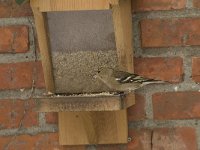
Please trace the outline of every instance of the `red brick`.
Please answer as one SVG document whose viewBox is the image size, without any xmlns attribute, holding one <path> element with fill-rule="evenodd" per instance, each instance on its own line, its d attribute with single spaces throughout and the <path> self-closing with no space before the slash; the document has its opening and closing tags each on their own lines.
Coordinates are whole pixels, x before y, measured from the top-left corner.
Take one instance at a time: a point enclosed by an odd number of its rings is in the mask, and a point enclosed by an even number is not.
<svg viewBox="0 0 200 150">
<path fill-rule="evenodd" d="M 141 21 L 141 25 L 142 47 L 147 47 L 145 48 L 152 47 L 161 47 L 180 46 L 199 45 L 200 45 L 200 19 L 198 18 L 185 18 L 183 19 L 159 19 L 145 20 Z"/>
<path fill-rule="evenodd" d="M 131 121 L 142 120 L 146 118 L 145 107 L 145 100 L 143 96 L 141 95 L 136 94 L 136 100 L 135 98 L 136 102 L 135 105 L 134 105 L 129 108 L 128 109 L 128 120 Z"/>
<path fill-rule="evenodd" d="M 15 1 L 16 0 L 3 0 L 5 1 L 0 1 L 0 18 L 16 17 L 29 16 L 33 15 L 32 14 L 32 13 L 29 3 L 28 3 L 21 5 L 17 5 Z"/>
<path fill-rule="evenodd" d="M 151 129 L 146 129 L 130 130 L 129 132 L 129 136 L 132 137 L 133 141 L 128 144 L 128 150 L 197 150 L 197 143 L 195 129 L 193 128 L 186 127 L 182 127 L 180 128 L 162 128 L 150 130 Z"/>
<path fill-rule="evenodd" d="M 58 122 L 58 113 L 50 112 L 52 113 L 46 113 L 45 115 L 46 119 L 46 123 L 53 124 L 57 124 Z"/>
<path fill-rule="evenodd" d="M 199 8 L 200 8 L 200 1 L 198 0 L 193 0 L 193 3 L 194 7 Z"/>
<path fill-rule="evenodd" d="M 165 93 L 158 93 L 154 94 L 152 98 L 153 100 L 153 107 L 154 119 L 161 120 L 181 119 L 191 119 L 200 118 L 200 92 L 169 92 Z"/>
<path fill-rule="evenodd" d="M 200 57 L 195 57 L 193 58 L 192 59 L 192 79 L 196 82 L 200 82 L 200 66 L 199 68 L 200 64 Z"/>
<path fill-rule="evenodd" d="M 58 134 L 56 133 L 42 133 L 44 134 L 33 135 L 35 136 L 27 135 L 22 135 L 15 137 L 17 138 L 7 137 L 0 137 L 0 149 L 17 150 L 85 150 L 84 146 L 73 147 L 65 146 L 60 146 L 58 140 Z"/>
<path fill-rule="evenodd" d="M 184 127 L 180 128 L 174 128 L 168 129 L 170 128 L 155 129 L 152 136 L 152 144 L 153 150 L 197 150 L 197 143 L 195 129 L 187 127 Z"/>
<path fill-rule="evenodd" d="M 20 124 L 21 122 L 23 126 L 24 127 L 28 127 L 37 126 L 38 124 L 38 115 L 34 110 L 34 101 L 32 100 L 0 100 L 0 115 L 1 113 L 0 120 L 0 129 L 13 128 L 18 128 Z M 24 116 L 24 111 L 26 111 L 26 113 Z M 22 123 L 21 121 L 22 119 Z"/>
<path fill-rule="evenodd" d="M 145 11 L 162 10 L 169 10 L 178 9 L 182 9 L 186 7 L 186 0 L 132 0 L 132 3 L 133 11 Z"/>
<path fill-rule="evenodd" d="M 27 52 L 29 48 L 29 43 L 28 45 L 29 40 L 28 35 L 28 27 L 26 26 L 11 26 L 7 27 L 0 27 L 0 53 L 22 53 Z"/>
<path fill-rule="evenodd" d="M 151 78 L 156 79 L 162 80 L 174 83 L 181 82 L 183 79 L 183 62 L 182 58 L 177 57 L 169 58 L 165 58 L 156 57 L 152 58 L 136 58 L 134 64 L 135 62 L 135 73 Z"/>
<path fill-rule="evenodd" d="M 137 129 L 133 130 L 129 130 L 129 137 L 132 137 L 132 141 L 128 144 L 128 150 L 152 150 L 151 147 L 151 132 L 153 131 L 146 129 L 135 130 Z"/>
<path fill-rule="evenodd" d="M 36 87 L 42 88 L 40 87 L 45 87 L 43 73 L 42 71 L 40 62 L 22 62 L 22 63 L 4 64 L 0 64 L 0 79 L 1 83 L 0 86 L 0 90 L 16 89 L 25 88 L 31 88 L 33 79 L 36 81 Z"/>
</svg>

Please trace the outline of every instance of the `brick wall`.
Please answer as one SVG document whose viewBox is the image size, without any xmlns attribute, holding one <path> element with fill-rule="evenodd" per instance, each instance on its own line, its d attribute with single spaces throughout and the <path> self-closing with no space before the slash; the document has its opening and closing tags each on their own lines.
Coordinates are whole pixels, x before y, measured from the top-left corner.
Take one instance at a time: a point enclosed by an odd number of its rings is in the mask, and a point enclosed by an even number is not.
<svg viewBox="0 0 200 150">
<path fill-rule="evenodd" d="M 94 146 L 64 147 L 59 146 L 58 142 L 57 125 L 57 117 L 55 113 L 36 113 L 34 110 L 34 100 L 32 100 L 33 86 L 35 86 L 34 95 L 40 94 L 44 92 L 44 84 L 41 63 L 38 59 L 38 53 L 37 40 L 35 34 L 34 23 L 31 10 L 28 4 L 21 7 L 17 6 L 13 0 L 1 0 L 0 3 L 0 104 L 0 150 L 13 150 L 22 149 L 27 150 L 29 149 L 38 150 L 104 150 L 200 150 L 200 86 L 194 82 L 200 82 L 200 50 L 200 0 L 133 0 L 134 37 L 135 57 L 135 72 L 145 76 L 169 81 L 169 83 L 161 85 L 150 85 L 136 91 L 136 105 L 128 109 L 129 129 L 129 135 L 133 140 L 127 145 Z"/>
</svg>

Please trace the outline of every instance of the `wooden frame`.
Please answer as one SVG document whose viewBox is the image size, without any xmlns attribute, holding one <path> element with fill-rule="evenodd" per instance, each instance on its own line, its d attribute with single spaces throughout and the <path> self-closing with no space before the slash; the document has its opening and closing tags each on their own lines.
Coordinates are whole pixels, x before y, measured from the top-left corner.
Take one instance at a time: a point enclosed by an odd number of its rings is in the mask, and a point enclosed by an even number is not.
<svg viewBox="0 0 200 150">
<path fill-rule="evenodd" d="M 42 62 L 46 87 L 47 91 L 53 93 L 55 92 L 55 88 L 54 83 L 52 67 L 51 56 L 49 49 L 48 40 L 48 35 L 46 30 L 45 15 L 44 13 L 50 11 L 61 11 L 84 10 L 91 10 L 112 9 L 117 51 L 120 69 L 125 71 L 134 72 L 133 63 L 133 56 L 132 33 L 132 25 L 131 4 L 131 0 L 31 0 L 31 5 L 33 12 L 35 20 L 36 27 Z M 59 127 L 59 140 L 61 145 L 71 145 L 94 144 L 108 144 L 127 143 L 128 135 L 127 113 L 127 109 L 119 110 L 123 108 L 118 104 L 117 109 L 110 109 L 112 108 L 101 110 L 97 108 L 93 109 L 82 109 L 76 110 L 80 112 L 70 112 L 69 113 L 70 109 L 64 109 L 68 112 L 62 112 L 58 110 L 52 110 L 54 111 L 58 111 Z M 134 104 L 134 95 L 129 93 L 124 100 L 126 108 Z M 115 97 L 114 101 L 117 104 L 121 99 L 119 97 Z M 108 98 L 104 98 L 104 101 L 109 100 Z M 92 104 L 88 102 L 88 104 Z M 112 111 L 117 110 L 119 111 Z"/>
</svg>

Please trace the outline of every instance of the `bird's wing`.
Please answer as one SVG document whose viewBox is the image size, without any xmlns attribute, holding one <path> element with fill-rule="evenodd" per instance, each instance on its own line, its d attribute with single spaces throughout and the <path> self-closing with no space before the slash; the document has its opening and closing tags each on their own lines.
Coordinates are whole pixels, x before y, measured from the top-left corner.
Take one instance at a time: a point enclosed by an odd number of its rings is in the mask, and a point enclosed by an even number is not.
<svg viewBox="0 0 200 150">
<path fill-rule="evenodd" d="M 132 76 L 132 74 L 127 72 L 121 71 L 119 71 L 113 70 L 113 75 L 117 81 L 122 81 L 124 79 L 130 77 L 128 76 Z"/>
<path fill-rule="evenodd" d="M 119 71 L 113 71 L 113 74 L 116 80 L 117 82 L 118 80 L 118 82 L 123 84 L 124 83 L 133 83 L 131 82 L 140 83 L 153 83 L 158 81 L 159 80 L 150 79 L 140 76 L 136 74 L 132 74 L 127 72 Z"/>
</svg>

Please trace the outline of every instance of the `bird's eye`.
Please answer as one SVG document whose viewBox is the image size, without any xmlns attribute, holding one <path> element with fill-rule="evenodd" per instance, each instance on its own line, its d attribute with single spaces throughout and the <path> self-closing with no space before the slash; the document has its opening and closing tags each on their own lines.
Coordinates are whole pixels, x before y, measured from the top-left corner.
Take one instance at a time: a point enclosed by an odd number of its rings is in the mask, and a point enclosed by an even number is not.
<svg viewBox="0 0 200 150">
<path fill-rule="evenodd" d="M 98 73 L 100 73 L 100 71 L 98 69 Z"/>
</svg>

